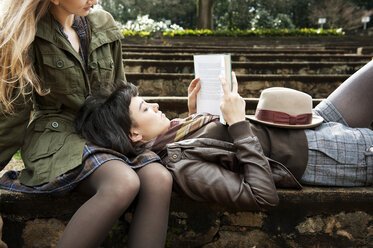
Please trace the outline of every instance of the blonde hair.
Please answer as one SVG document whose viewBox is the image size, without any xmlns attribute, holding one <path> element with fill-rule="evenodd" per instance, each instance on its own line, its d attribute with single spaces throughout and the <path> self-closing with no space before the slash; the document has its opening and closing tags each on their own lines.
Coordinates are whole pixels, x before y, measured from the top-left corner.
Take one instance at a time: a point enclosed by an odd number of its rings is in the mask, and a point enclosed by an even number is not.
<svg viewBox="0 0 373 248">
<path fill-rule="evenodd" d="M 2 108 L 5 113 L 13 113 L 14 109 L 13 102 L 21 96 L 25 99 L 26 95 L 31 94 L 34 89 L 41 95 L 41 86 L 33 67 L 32 63 L 28 57 L 29 48 L 35 37 L 37 24 L 41 17 L 47 13 L 50 4 L 50 0 L 0 0 L 0 87 L 0 109 Z"/>
</svg>

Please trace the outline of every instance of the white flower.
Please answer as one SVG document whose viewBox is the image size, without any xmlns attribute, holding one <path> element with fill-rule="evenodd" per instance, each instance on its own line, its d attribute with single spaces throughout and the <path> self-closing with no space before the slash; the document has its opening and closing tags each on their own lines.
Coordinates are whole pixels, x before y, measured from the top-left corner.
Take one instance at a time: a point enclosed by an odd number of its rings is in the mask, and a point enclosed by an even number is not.
<svg viewBox="0 0 373 248">
<path fill-rule="evenodd" d="M 122 30 L 143 31 L 153 32 L 160 31 L 160 32 L 167 31 L 180 30 L 184 30 L 183 28 L 176 24 L 172 24 L 170 20 L 160 21 L 159 22 L 152 20 L 154 19 L 149 18 L 149 15 L 146 15 L 142 16 L 137 16 L 136 20 L 133 20 L 127 21 L 127 23 L 123 25 L 123 24 L 117 22 L 117 26 Z"/>
</svg>

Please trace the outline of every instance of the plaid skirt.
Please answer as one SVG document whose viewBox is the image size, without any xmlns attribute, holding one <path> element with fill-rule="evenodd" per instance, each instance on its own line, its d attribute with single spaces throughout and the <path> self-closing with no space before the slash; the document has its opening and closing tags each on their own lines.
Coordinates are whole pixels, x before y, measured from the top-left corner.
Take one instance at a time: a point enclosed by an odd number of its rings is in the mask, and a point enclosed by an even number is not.
<svg viewBox="0 0 373 248">
<path fill-rule="evenodd" d="M 366 128 L 350 128 L 343 117 L 330 101 L 324 99 L 314 110 L 314 114 L 318 115 L 324 118 L 324 122 L 319 126 L 313 129 L 309 129 L 305 130 L 309 148 L 308 163 L 305 172 L 300 181 L 302 184 L 318 186 L 342 186 L 346 187 L 353 186 L 368 186 L 373 184 L 373 130 Z"/>
<path fill-rule="evenodd" d="M 37 194 L 44 193 L 62 194 L 73 190 L 78 184 L 80 182 L 86 178 L 100 166 L 106 162 L 112 160 L 117 160 L 122 161 L 124 166 L 129 166 L 135 170 L 153 162 L 161 162 L 160 158 L 154 153 L 150 151 L 146 151 L 135 158 L 131 160 L 122 154 L 110 149 L 103 148 L 92 145 L 86 144 L 84 148 L 82 159 L 82 164 L 64 174 L 61 175 L 54 180 L 45 184 L 34 186 L 28 186 L 21 183 L 18 178 L 20 171 L 9 170 L 0 179 L 0 188 L 7 190 L 26 193 L 33 193 Z"/>
</svg>

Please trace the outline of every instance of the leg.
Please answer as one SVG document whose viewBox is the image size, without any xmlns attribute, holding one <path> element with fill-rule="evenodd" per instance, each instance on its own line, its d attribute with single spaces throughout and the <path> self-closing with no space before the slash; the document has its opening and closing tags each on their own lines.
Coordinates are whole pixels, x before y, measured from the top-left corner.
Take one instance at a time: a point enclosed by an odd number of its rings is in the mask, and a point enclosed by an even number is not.
<svg viewBox="0 0 373 248">
<path fill-rule="evenodd" d="M 371 61 L 355 73 L 336 89 L 328 98 L 338 110 L 342 115 L 348 124 L 352 127 L 368 127 L 372 123 L 373 117 L 373 61 Z"/>
<path fill-rule="evenodd" d="M 0 216 L 0 248 L 5 248 L 9 247 L 2 241 L 2 233 L 3 221 L 1 215 Z"/>
<path fill-rule="evenodd" d="M 156 163 L 152 163 L 142 168 L 137 172 L 141 182 L 139 197 L 135 212 L 132 220 L 129 234 L 128 247 L 132 248 L 136 247 L 143 248 L 149 247 L 158 248 L 163 248 L 165 244 L 168 224 L 169 206 L 172 189 L 172 177 L 168 170 L 160 164 Z"/>
<path fill-rule="evenodd" d="M 116 160 L 112 160 L 103 164 L 78 186 L 78 191 L 93 196 L 79 208 L 68 224 L 57 247 L 64 247 L 68 248 L 75 247 L 85 248 L 98 247 L 103 241 L 114 224 L 132 202 L 138 193 L 140 185 L 139 179 L 134 170 L 122 162 Z"/>
</svg>

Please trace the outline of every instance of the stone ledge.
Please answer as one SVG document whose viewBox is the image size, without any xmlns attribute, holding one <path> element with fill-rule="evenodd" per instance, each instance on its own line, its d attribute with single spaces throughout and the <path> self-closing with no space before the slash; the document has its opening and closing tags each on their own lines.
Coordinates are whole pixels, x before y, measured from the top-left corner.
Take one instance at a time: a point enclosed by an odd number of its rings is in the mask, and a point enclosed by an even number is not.
<svg viewBox="0 0 373 248">
<path fill-rule="evenodd" d="M 64 215 L 74 212 L 87 198 L 74 193 L 70 193 L 62 196 L 46 194 L 34 194 L 18 193 L 4 190 L 0 190 L 0 213 L 3 215 L 22 216 L 26 218 L 45 217 Z M 316 204 L 325 205 L 337 203 L 342 205 L 352 203 L 356 205 L 365 204 L 369 203 L 373 205 L 373 187 L 354 187 L 350 188 L 330 187 L 305 187 L 301 190 L 278 189 L 280 201 L 280 206 Z M 174 193 L 173 198 L 184 202 L 183 197 Z M 216 210 L 225 210 L 218 206 L 214 206 Z M 177 204 L 173 206 L 181 206 Z"/>
<path fill-rule="evenodd" d="M 372 34 L 366 35 L 358 36 L 359 35 L 333 36 L 309 37 L 305 36 L 293 37 L 211 37 L 206 37 L 202 36 L 198 37 L 189 36 L 179 37 L 161 37 L 157 38 L 149 37 L 132 37 L 126 36 L 122 41 L 123 44 L 144 44 L 161 45 L 184 46 L 191 46 L 189 45 L 200 46 L 210 45 L 219 46 L 232 46 L 273 47 L 273 46 L 280 47 L 282 46 L 289 47 L 287 46 L 300 47 L 298 48 L 311 46 L 320 47 L 334 48 L 350 46 L 371 46 Z"/>
<path fill-rule="evenodd" d="M 232 53 L 231 56 L 232 61 L 297 61 L 359 61 L 363 61 L 367 62 L 373 59 L 371 55 L 365 55 L 347 54 L 343 55 L 313 54 L 256 54 Z M 175 53 L 166 53 L 156 52 L 152 53 L 130 52 L 123 52 L 123 59 L 151 59 L 174 60 L 193 60 L 193 54 Z"/>
<path fill-rule="evenodd" d="M 260 91 L 269 87 L 286 87 L 296 89 L 307 93 L 316 98 L 325 98 L 344 81 L 350 76 L 337 74 L 329 75 L 285 75 L 263 74 L 237 74 L 238 86 L 238 90 L 241 95 L 247 97 L 260 97 Z M 191 73 L 126 73 L 126 77 L 128 81 L 133 83 L 138 87 L 140 96 L 186 96 L 188 86 L 195 75 Z"/>
<path fill-rule="evenodd" d="M 264 212 L 252 211 L 237 211 L 206 203 L 195 202 L 175 193 L 172 197 L 167 242 L 166 247 L 182 248 L 187 247 L 216 248 L 224 247 L 228 248 L 247 247 L 289 247 L 293 248 L 306 247 L 373 247 L 373 210 L 371 206 L 373 202 L 373 187 L 351 188 L 336 188 L 304 187 L 303 191 L 279 189 L 280 205 L 272 210 Z M 71 216 L 85 199 L 74 193 L 63 196 L 33 195 L 14 193 L 6 191 L 0 191 L 0 204 L 4 222 L 3 237 L 10 247 L 36 247 L 41 248 L 54 246 Z M 113 248 L 125 247 L 126 237 L 133 210 L 131 207 L 120 219 L 114 227 L 102 246 Z"/>
<path fill-rule="evenodd" d="M 160 110 L 164 112 L 168 118 L 180 118 L 187 117 L 188 115 L 187 101 L 187 97 L 167 96 L 159 97 L 161 96 L 141 96 L 146 101 L 159 104 Z M 243 98 L 246 103 L 246 114 L 252 114 L 254 113 L 259 100 L 259 98 Z M 313 104 L 314 108 L 318 103 L 320 103 L 322 99 L 313 99 Z"/>
<path fill-rule="evenodd" d="M 286 48 L 280 47 L 268 47 L 264 48 L 242 47 L 235 47 L 213 46 L 203 46 L 199 47 L 193 46 L 150 46 L 152 45 L 137 46 L 123 45 L 121 49 L 125 52 L 140 52 L 144 53 L 151 52 L 176 53 L 218 53 L 250 53 L 273 54 L 281 53 L 290 54 L 328 54 L 332 55 L 337 54 L 356 53 L 358 48 L 354 47 L 342 49 L 325 49 L 322 47 L 318 48 L 312 47 L 298 48 L 290 46 Z M 364 47 L 360 50 L 363 51 Z"/>
<path fill-rule="evenodd" d="M 238 74 L 307 74 L 312 75 L 323 74 L 321 75 L 330 74 L 352 74 L 366 64 L 365 62 L 302 62 L 298 61 L 294 62 L 265 61 L 261 62 L 245 61 L 232 61 L 232 69 Z M 194 73 L 194 62 L 191 60 L 166 60 L 124 59 L 123 62 L 126 73 Z"/>
</svg>

